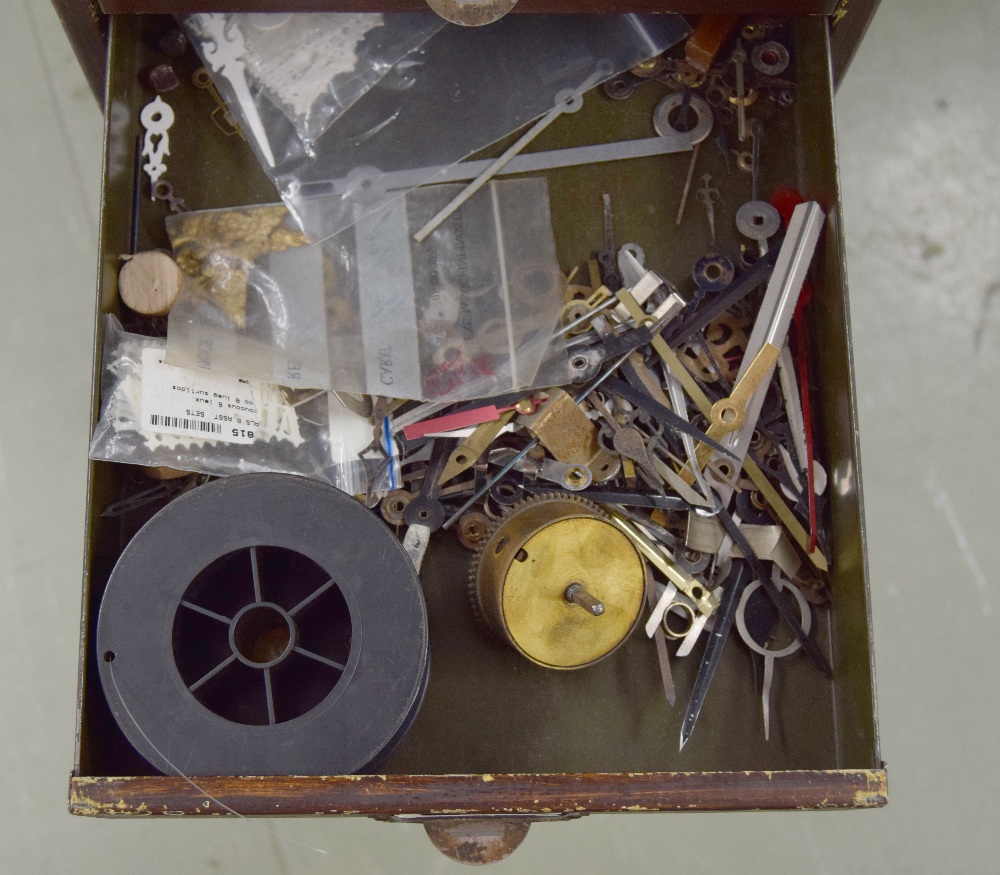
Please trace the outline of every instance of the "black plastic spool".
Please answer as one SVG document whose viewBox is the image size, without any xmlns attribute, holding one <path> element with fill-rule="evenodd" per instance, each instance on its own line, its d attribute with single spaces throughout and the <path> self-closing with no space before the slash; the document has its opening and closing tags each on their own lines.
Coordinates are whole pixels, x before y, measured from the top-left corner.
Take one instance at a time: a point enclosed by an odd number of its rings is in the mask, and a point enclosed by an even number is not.
<svg viewBox="0 0 1000 875">
<path fill-rule="evenodd" d="M 429 664 L 427 615 L 419 579 L 403 549 L 386 525 L 356 500 L 324 484 L 289 475 L 251 474 L 216 481 L 178 498 L 149 521 L 129 544 L 115 567 L 102 600 L 97 631 L 98 666 L 104 692 L 119 726 L 137 751 L 161 772 L 203 775 L 348 774 L 373 768 L 393 750 L 417 715 L 426 687 Z"/>
</svg>

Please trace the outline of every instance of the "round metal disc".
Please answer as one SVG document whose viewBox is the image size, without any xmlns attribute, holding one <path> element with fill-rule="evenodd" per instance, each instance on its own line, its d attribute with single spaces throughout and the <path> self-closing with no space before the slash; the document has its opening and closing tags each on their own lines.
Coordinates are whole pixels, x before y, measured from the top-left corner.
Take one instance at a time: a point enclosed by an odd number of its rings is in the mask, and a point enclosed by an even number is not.
<svg viewBox="0 0 1000 875">
<path fill-rule="evenodd" d="M 736 213 L 736 226 L 740 233 L 749 238 L 758 241 L 767 239 L 777 233 L 781 226 L 780 216 L 777 210 L 770 204 L 764 201 L 750 201 L 743 204 Z"/>
<path fill-rule="evenodd" d="M 755 46 L 751 54 L 751 65 L 759 72 L 767 76 L 779 76 L 787 69 L 790 59 L 788 50 L 782 44 L 775 41 L 770 41 Z"/>
<path fill-rule="evenodd" d="M 641 613 L 644 595 L 644 568 L 641 558 L 627 538 L 603 519 L 571 518 L 556 521 L 533 534 L 519 549 L 519 558 L 510 564 L 505 577 L 502 598 L 503 618 L 510 638 L 517 648 L 535 662 L 553 668 L 574 668 L 591 664 L 617 649 L 634 628 Z M 571 583 L 578 583 L 605 606 L 601 616 L 593 616 L 582 608 L 567 601 L 565 594 Z"/>
<path fill-rule="evenodd" d="M 693 268 L 692 275 L 698 287 L 706 292 L 718 292 L 728 287 L 733 281 L 735 274 L 735 267 L 732 261 L 725 255 L 711 255 L 700 258 Z"/>
<path fill-rule="evenodd" d="M 100 677 L 110 707 L 127 739 L 161 772 L 200 775 L 346 774 L 362 770 L 386 755 L 413 721 L 423 696 L 429 665 L 426 611 L 418 577 L 400 544 L 380 520 L 354 499 L 320 483 L 289 475 L 249 474 L 216 481 L 178 498 L 149 521 L 132 540 L 114 568 L 101 604 L 96 635 Z"/>
<path fill-rule="evenodd" d="M 654 110 L 653 121 L 653 126 L 657 134 L 663 137 L 689 133 L 692 145 L 700 143 L 708 137 L 713 127 L 713 116 L 711 108 L 707 101 L 695 94 L 690 97 L 689 108 L 695 113 L 696 119 L 694 127 L 689 131 L 682 131 L 677 128 L 671 118 L 674 111 L 679 111 L 683 103 L 684 95 L 679 92 L 674 92 L 663 98 Z"/>
</svg>

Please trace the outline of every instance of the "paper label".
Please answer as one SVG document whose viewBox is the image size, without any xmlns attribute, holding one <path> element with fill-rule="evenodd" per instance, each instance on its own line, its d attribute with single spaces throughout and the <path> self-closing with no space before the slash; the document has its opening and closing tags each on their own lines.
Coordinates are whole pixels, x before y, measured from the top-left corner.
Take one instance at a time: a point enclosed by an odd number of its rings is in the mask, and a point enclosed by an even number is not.
<svg viewBox="0 0 1000 875">
<path fill-rule="evenodd" d="M 422 397 L 419 337 L 409 236 L 406 202 L 399 198 L 377 212 L 364 216 L 362 207 L 356 207 L 354 216 L 359 217 L 355 229 L 357 268 L 367 391 L 404 398 Z"/>
<path fill-rule="evenodd" d="M 257 381 L 223 377 L 194 370 L 165 365 L 165 349 L 146 347 L 142 352 L 141 430 L 149 433 L 179 435 L 238 444 L 253 444 L 261 429 L 261 413 L 262 385 Z"/>
<path fill-rule="evenodd" d="M 415 568 L 419 573 L 430 539 L 431 531 L 428 526 L 420 524 L 409 525 L 403 540 L 403 548 L 411 560 Z"/>
</svg>

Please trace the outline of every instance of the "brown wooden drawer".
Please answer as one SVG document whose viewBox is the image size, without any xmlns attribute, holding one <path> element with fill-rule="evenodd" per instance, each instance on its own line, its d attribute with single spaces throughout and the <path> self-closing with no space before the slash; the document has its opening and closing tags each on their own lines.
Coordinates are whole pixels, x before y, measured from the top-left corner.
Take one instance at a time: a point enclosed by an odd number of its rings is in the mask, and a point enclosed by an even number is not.
<svg viewBox="0 0 1000 875">
<path fill-rule="evenodd" d="M 830 476 L 833 608 L 816 611 L 816 639 L 834 668 L 834 680 L 824 679 L 802 656 L 784 661 L 773 697 L 772 741 L 765 743 L 747 657 L 737 645 L 728 647 L 695 736 L 681 753 L 676 747 L 685 701 L 697 668 L 696 658 L 674 661 L 679 703 L 672 711 L 663 700 L 654 650 L 641 634 L 599 665 L 580 672 L 545 672 L 484 637 L 466 605 L 464 552 L 446 535 L 433 544 L 422 574 L 430 623 L 432 669 L 427 697 L 413 727 L 377 775 L 305 777 L 213 777 L 196 779 L 211 799 L 182 777 L 157 775 L 131 748 L 110 714 L 97 673 L 94 634 L 99 603 L 115 560 L 143 518 L 109 519 L 101 511 L 122 495 L 129 467 L 92 462 L 89 481 L 76 756 L 70 784 L 70 811 L 83 815 L 225 814 L 227 807 L 248 815 L 360 814 L 385 819 L 501 818 L 555 819 L 609 811 L 866 808 L 886 804 L 886 776 L 879 749 L 846 283 L 833 121 L 830 39 L 826 20 L 804 17 L 791 22 L 799 97 L 767 134 L 762 189 L 789 184 L 819 202 L 828 215 L 812 270 L 819 393 L 816 397 L 822 454 Z M 139 109 L 150 99 L 137 74 L 154 63 L 157 39 L 171 21 L 157 16 L 116 16 L 111 20 L 103 206 L 95 344 L 93 413 L 97 417 L 103 314 L 118 311 L 118 255 L 130 251 L 135 207 L 138 250 L 165 246 L 166 204 L 135 196 Z M 565 261 L 600 240 L 600 195 L 610 185 L 619 193 L 620 236 L 643 244 L 651 264 L 666 276 L 687 271 L 704 249 L 693 218 L 678 230 L 664 218 L 675 210 L 689 154 L 606 164 L 592 174 L 569 168 L 549 175 L 557 245 Z M 175 63 L 186 84 L 168 95 L 185 135 L 173 138 L 169 179 L 192 208 L 211 208 L 277 199 L 246 145 L 211 124 L 209 96 L 188 84 L 197 60 L 192 55 Z M 631 97 L 636 130 L 621 129 L 621 120 L 599 99 L 542 136 L 537 149 L 577 144 L 603 128 L 620 137 L 645 135 L 642 120 L 663 93 L 652 87 Z M 710 158 L 713 173 L 724 174 L 721 153 Z"/>
<path fill-rule="evenodd" d="M 403 0 L 397 5 L 387 0 L 356 0 L 350 3 L 331 0 L 302 0 L 302 4 L 290 4 L 280 0 L 223 0 L 208 4 L 179 0 L 51 0 L 97 99 L 103 103 L 106 66 L 107 15 L 115 13 L 158 13 L 180 14 L 187 11 L 252 9 L 285 11 L 328 10 L 354 11 L 414 8 L 425 9 L 424 0 Z M 832 33 L 831 48 L 835 84 L 839 82 L 849 65 L 881 0 L 713 0 L 681 0 L 667 4 L 654 0 L 633 0 L 625 4 L 608 0 L 521 0 L 515 8 L 516 12 L 615 12 L 647 10 L 653 12 L 783 15 L 823 14 L 831 16 Z"/>
<path fill-rule="evenodd" d="M 837 9 L 838 0 L 668 0 L 631 0 L 625 5 L 604 0 L 519 0 L 514 11 L 542 13 L 600 13 L 628 11 L 762 15 L 830 15 Z M 423 0 L 310 0 L 210 0 L 98 0 L 100 8 L 107 14 L 136 13 L 177 15 L 197 11 L 346 11 L 424 11 L 427 7 Z"/>
</svg>

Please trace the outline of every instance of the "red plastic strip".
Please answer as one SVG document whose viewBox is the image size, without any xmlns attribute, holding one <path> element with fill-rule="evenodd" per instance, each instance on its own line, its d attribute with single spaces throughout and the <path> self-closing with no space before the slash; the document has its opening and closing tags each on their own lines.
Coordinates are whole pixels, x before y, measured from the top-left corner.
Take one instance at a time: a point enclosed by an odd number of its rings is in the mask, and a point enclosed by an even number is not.
<svg viewBox="0 0 1000 875">
<path fill-rule="evenodd" d="M 403 433 L 407 440 L 414 440 L 419 439 L 431 433 L 444 432 L 475 426 L 499 419 L 501 413 L 495 405 L 487 405 L 472 410 L 424 420 L 403 427 Z"/>
<path fill-rule="evenodd" d="M 815 455 L 811 408 L 809 362 L 810 358 L 809 335 L 805 310 L 812 298 L 812 287 L 807 279 L 803 285 L 793 318 L 793 331 L 795 342 L 795 361 L 799 384 L 806 445 L 807 480 L 810 534 L 808 552 L 812 553 L 816 549 L 818 536 L 814 465 Z M 779 188 L 772 193 L 771 202 L 787 227 L 795 207 L 805 201 L 800 193 L 790 188 Z"/>
</svg>

